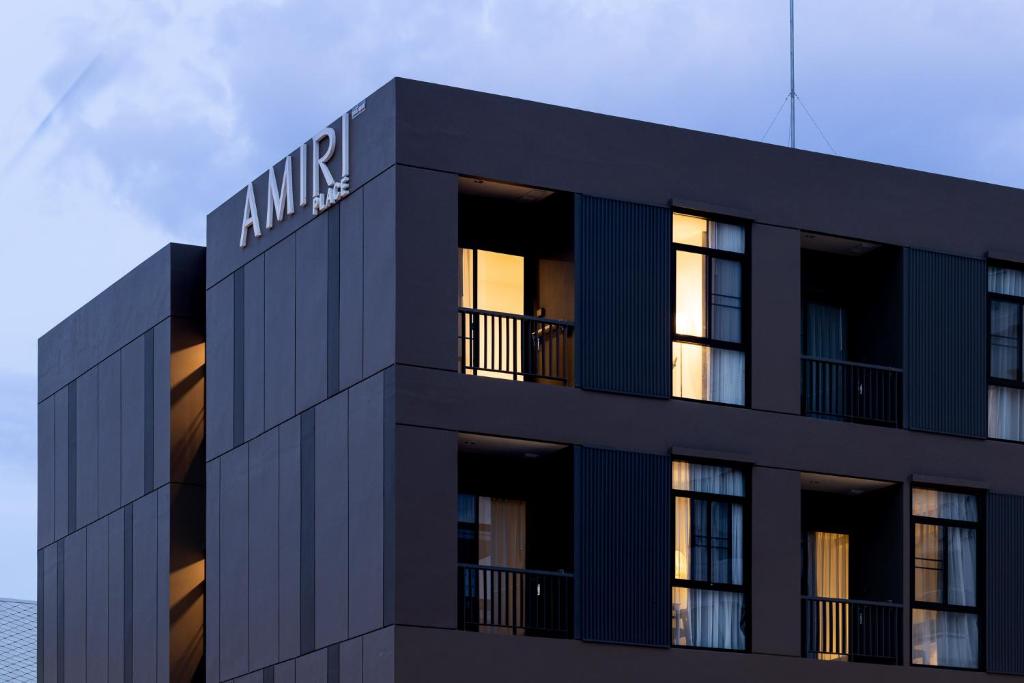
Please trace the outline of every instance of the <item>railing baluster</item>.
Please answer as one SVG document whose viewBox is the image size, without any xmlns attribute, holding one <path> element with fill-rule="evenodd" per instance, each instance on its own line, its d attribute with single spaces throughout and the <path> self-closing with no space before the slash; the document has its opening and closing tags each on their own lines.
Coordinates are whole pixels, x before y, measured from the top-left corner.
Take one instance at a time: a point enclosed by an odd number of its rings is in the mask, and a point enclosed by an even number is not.
<svg viewBox="0 0 1024 683">
<path fill-rule="evenodd" d="M 468 374 L 488 374 L 509 375 L 514 380 L 524 379 L 545 380 L 567 384 L 569 379 L 568 346 L 572 324 L 564 321 L 472 309 L 458 309 L 460 323 L 459 340 L 462 372 Z"/>
<path fill-rule="evenodd" d="M 519 635 L 543 635 L 555 637 L 572 637 L 571 607 L 572 575 L 559 572 L 532 571 L 512 568 L 459 564 L 458 568 L 459 584 L 459 628 L 466 630 L 492 630 Z"/>
<path fill-rule="evenodd" d="M 901 369 L 829 359 L 802 357 L 802 390 L 803 414 L 821 417 L 894 426 L 901 425 Z"/>
<path fill-rule="evenodd" d="M 823 597 L 803 597 L 803 607 L 804 653 L 806 657 L 825 659 L 853 659 L 895 664 L 899 662 L 901 606 L 897 604 Z"/>
</svg>

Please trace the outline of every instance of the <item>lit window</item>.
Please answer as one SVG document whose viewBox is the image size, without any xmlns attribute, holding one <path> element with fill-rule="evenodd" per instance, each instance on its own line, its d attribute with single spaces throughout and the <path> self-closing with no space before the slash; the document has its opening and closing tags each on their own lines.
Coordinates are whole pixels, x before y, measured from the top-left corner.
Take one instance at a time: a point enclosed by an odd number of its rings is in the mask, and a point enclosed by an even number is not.
<svg viewBox="0 0 1024 683">
<path fill-rule="evenodd" d="M 744 472 L 730 467 L 675 461 L 673 465 L 674 513 L 674 545 L 672 601 L 672 636 L 674 645 L 719 649 L 746 650 L 746 620 L 747 608 L 745 550 L 746 493 Z"/>
<path fill-rule="evenodd" d="M 674 268 L 674 296 L 672 356 L 673 396 L 740 405 L 746 404 L 746 351 L 747 327 L 744 302 L 747 285 L 746 228 L 675 212 L 673 216 Z"/>
<path fill-rule="evenodd" d="M 915 488 L 912 495 L 912 510 L 914 530 L 912 641 L 912 663 L 920 665 L 978 669 L 979 659 L 977 568 L 977 556 L 979 528 L 978 498 L 971 494 L 939 490 Z"/>
</svg>

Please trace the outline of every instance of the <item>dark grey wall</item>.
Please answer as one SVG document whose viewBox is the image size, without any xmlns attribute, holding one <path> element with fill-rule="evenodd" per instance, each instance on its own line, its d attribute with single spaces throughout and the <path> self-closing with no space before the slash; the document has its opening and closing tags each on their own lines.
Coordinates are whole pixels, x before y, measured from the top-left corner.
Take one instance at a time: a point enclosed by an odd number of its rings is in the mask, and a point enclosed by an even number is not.
<svg viewBox="0 0 1024 683">
<path fill-rule="evenodd" d="M 904 373 L 906 424 L 909 428 L 951 434 L 984 438 L 987 434 L 987 332 L 988 328 L 987 269 L 983 260 L 908 249 L 904 254 L 905 276 Z"/>
<path fill-rule="evenodd" d="M 778 655 L 801 656 L 801 507 L 800 472 L 754 466 L 751 478 L 751 587 L 750 648 L 752 652 Z"/>
<path fill-rule="evenodd" d="M 39 470 L 40 625 L 40 679 L 50 681 L 169 681 L 173 670 L 189 677 L 201 658 L 201 622 L 181 618 L 195 602 L 202 603 L 202 571 L 174 572 L 187 555 L 194 564 L 203 540 L 194 530 L 174 546 L 171 542 L 172 518 L 201 516 L 202 501 L 193 494 L 203 484 L 203 472 L 192 465 L 200 459 L 204 436 L 204 369 L 202 288 L 204 249 L 170 244 L 40 339 Z"/>
<path fill-rule="evenodd" d="M 1017 677 L 990 675 L 982 677 L 978 673 L 922 667 L 906 667 L 869 664 L 818 661 L 799 657 L 776 657 L 679 648 L 657 650 L 559 639 L 491 636 L 449 629 L 425 629 L 400 625 L 394 629 L 396 681 L 441 680 L 452 683 L 474 683 L 485 672 L 489 681 L 500 683 L 576 681 L 583 680 L 595 683 L 618 683 L 622 681 L 640 681 L 655 683 L 677 683 L 681 680 L 716 682 L 753 681 L 768 683 L 790 683 L 794 681 L 828 681 L 833 683 L 966 683 L 973 681 L 1020 681 Z"/>
<path fill-rule="evenodd" d="M 206 668 L 208 681 L 229 680 L 380 629 L 385 625 L 384 551 L 384 469 L 390 397 L 390 370 L 375 374 L 207 463 Z"/>
<path fill-rule="evenodd" d="M 578 195 L 575 204 L 575 235 L 577 286 L 575 301 L 575 373 L 577 386 L 582 388 L 661 397 L 671 396 L 671 211 L 666 207 L 647 206 Z"/>
<path fill-rule="evenodd" d="M 750 310 L 752 354 L 749 362 L 750 382 L 750 406 L 756 409 L 798 414 L 801 410 L 800 381 L 801 364 L 800 359 L 801 311 L 800 278 L 800 232 L 756 223 L 752 227 L 751 276 L 752 280 Z"/>
<path fill-rule="evenodd" d="M 392 168 L 373 179 L 337 206 L 281 239 L 207 290 L 209 317 L 207 328 L 209 427 L 206 456 L 210 460 L 297 415 L 341 389 L 346 388 L 394 363 L 396 318 L 395 265 L 395 172 Z M 337 222 L 337 252 L 329 250 L 331 229 Z"/>
<path fill-rule="evenodd" d="M 675 205 L 769 224 L 981 258 L 990 251 L 1020 254 L 1019 218 L 1024 212 L 1024 193 L 1020 190 L 749 141 L 398 78 L 393 83 L 398 107 L 395 150 L 400 164 L 659 206 Z"/>
</svg>

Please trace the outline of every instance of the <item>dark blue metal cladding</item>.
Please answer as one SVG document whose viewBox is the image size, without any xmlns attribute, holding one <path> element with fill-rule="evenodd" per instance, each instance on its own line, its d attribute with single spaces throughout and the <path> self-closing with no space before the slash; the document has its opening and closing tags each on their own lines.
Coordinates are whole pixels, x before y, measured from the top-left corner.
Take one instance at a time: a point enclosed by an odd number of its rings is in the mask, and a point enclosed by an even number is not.
<svg viewBox="0 0 1024 683">
<path fill-rule="evenodd" d="M 1024 497 L 1000 494 L 989 494 L 986 507 L 987 519 L 986 541 L 987 593 L 986 611 L 987 625 L 985 632 L 987 645 L 986 662 L 988 671 L 1009 674 L 1024 674 L 1024 650 L 1021 646 L 1022 633 L 1024 633 L 1024 536 L 1021 531 L 1024 527 Z"/>
<path fill-rule="evenodd" d="M 671 209 L 578 195 L 575 204 L 575 241 L 577 278 L 575 335 L 576 383 L 581 388 L 667 398 L 671 392 L 671 340 L 670 336 L 671 302 Z"/>
<path fill-rule="evenodd" d="M 906 249 L 904 261 L 904 381 L 906 426 L 911 429 L 966 436 L 984 438 L 987 432 L 986 311 L 986 264 L 981 260 L 911 249 Z"/>
<path fill-rule="evenodd" d="M 668 456 L 577 447 L 575 453 L 575 634 L 581 640 L 668 647 L 670 634 L 671 546 L 670 461 Z"/>
</svg>

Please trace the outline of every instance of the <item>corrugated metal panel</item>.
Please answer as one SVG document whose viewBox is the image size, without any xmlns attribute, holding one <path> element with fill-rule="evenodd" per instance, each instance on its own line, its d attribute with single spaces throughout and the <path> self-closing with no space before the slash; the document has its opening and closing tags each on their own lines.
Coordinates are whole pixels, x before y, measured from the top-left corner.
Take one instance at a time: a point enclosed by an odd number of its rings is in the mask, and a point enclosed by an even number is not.
<svg viewBox="0 0 1024 683">
<path fill-rule="evenodd" d="M 986 329 L 986 265 L 981 260 L 917 250 L 907 249 L 905 253 L 904 302 L 905 362 L 904 382 L 906 426 L 911 429 L 982 438 L 986 436 Z"/>
<path fill-rule="evenodd" d="M 987 671 L 1014 674 L 1024 674 L 1024 649 L 1021 644 L 1024 627 L 1024 527 L 1024 497 L 990 493 L 987 502 L 986 562 L 987 570 L 987 603 L 985 607 L 987 618 L 986 638 L 987 646 Z"/>
<path fill-rule="evenodd" d="M 670 264 L 671 258 L 671 209 L 578 195 L 575 204 L 575 234 L 577 279 L 575 335 L 576 383 L 582 388 L 651 396 L 668 397 L 671 391 L 671 344 L 670 340 L 671 292 Z"/>
<path fill-rule="evenodd" d="M 577 447 L 575 454 L 575 611 L 576 636 L 582 640 L 668 647 L 670 634 L 671 546 L 670 459 L 665 456 Z"/>
</svg>

